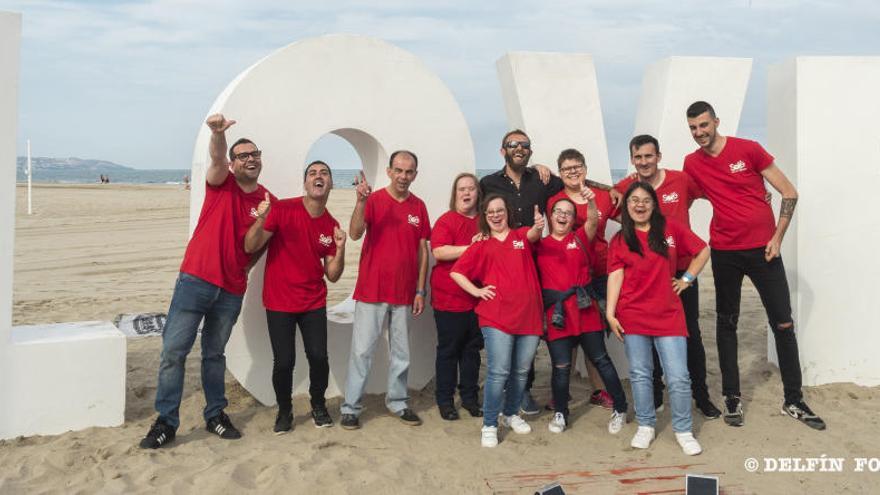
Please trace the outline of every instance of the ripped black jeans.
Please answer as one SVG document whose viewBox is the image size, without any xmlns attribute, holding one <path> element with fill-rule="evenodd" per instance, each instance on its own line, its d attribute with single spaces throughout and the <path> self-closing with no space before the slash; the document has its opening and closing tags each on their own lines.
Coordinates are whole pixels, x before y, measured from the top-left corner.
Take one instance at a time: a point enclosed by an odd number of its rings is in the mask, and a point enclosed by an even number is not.
<svg viewBox="0 0 880 495">
<path fill-rule="evenodd" d="M 791 313 L 790 294 L 782 258 L 776 258 L 767 263 L 764 258 L 764 247 L 745 250 L 711 250 L 712 269 L 715 283 L 717 321 L 716 334 L 720 368 L 722 375 L 722 391 L 724 395 L 741 395 L 739 377 L 737 327 L 740 310 L 742 284 L 744 276 L 748 276 L 760 295 L 774 338 L 786 404 L 797 402 L 802 399 L 802 377 L 796 336 Z"/>
</svg>

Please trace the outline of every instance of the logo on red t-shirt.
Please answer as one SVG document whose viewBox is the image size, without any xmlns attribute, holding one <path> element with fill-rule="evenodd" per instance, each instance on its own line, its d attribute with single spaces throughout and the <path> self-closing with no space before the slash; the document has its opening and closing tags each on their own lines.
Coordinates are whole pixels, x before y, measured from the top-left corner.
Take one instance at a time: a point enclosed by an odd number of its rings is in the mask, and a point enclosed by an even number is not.
<svg viewBox="0 0 880 495">
<path fill-rule="evenodd" d="M 668 237 L 667 235 L 666 242 L 668 247 L 676 247 L 675 244 L 674 238 L 670 235 Z"/>
<path fill-rule="evenodd" d="M 671 193 L 662 195 L 662 202 L 665 203 L 673 203 L 678 202 L 679 198 L 679 196 L 677 192 L 673 192 Z"/>
<path fill-rule="evenodd" d="M 568 250 L 577 249 L 577 245 L 575 241 L 571 241 L 571 242 L 567 244 L 566 249 Z"/>
<path fill-rule="evenodd" d="M 730 172 L 733 173 L 737 173 L 742 172 L 746 170 L 746 164 L 741 160 L 735 163 L 729 164 Z"/>
<path fill-rule="evenodd" d="M 420 220 L 418 216 L 412 215 L 408 215 L 408 220 L 409 224 L 414 226 L 417 227 L 420 225 Z"/>
<path fill-rule="evenodd" d="M 514 249 L 524 249 L 525 245 L 524 241 L 520 240 L 513 240 L 512 243 Z"/>
<path fill-rule="evenodd" d="M 318 242 L 322 245 L 326 247 L 330 246 L 333 241 L 331 237 L 326 235 L 322 233 L 323 234 L 319 234 Z"/>
<path fill-rule="evenodd" d="M 259 214 L 256 208 L 254 207 L 252 207 L 249 214 L 250 214 L 251 217 L 255 218 L 259 217 Z"/>
</svg>

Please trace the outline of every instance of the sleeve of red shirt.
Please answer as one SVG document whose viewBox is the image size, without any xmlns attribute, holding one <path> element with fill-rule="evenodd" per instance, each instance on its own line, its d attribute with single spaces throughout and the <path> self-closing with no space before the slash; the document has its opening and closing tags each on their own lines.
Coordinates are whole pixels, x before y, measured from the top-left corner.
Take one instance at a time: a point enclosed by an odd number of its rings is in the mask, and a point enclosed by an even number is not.
<svg viewBox="0 0 880 495">
<path fill-rule="evenodd" d="M 453 244 L 454 240 L 453 239 L 452 231 L 449 227 L 447 222 L 443 221 L 441 217 L 433 227 L 431 231 L 430 241 L 432 249 Z"/>
<path fill-rule="evenodd" d="M 461 257 L 456 261 L 451 270 L 451 272 L 459 273 L 463 275 L 473 282 L 481 280 L 483 275 L 482 270 L 481 256 L 482 242 L 475 243 L 468 247 Z"/>
<path fill-rule="evenodd" d="M 609 274 L 616 270 L 625 268 L 625 264 L 623 258 L 623 249 L 628 249 L 627 245 L 623 242 L 623 238 L 621 234 L 616 234 L 612 239 L 609 245 L 607 257 L 607 271 Z"/>
<path fill-rule="evenodd" d="M 627 176 L 615 185 L 614 184 L 614 189 L 623 194 L 625 193 L 627 189 L 634 180 L 631 176 Z"/>
<path fill-rule="evenodd" d="M 268 232 L 276 232 L 281 221 L 278 215 L 283 215 L 283 213 L 276 203 L 275 207 L 270 208 L 269 212 L 263 224 L 263 229 Z"/>
<path fill-rule="evenodd" d="M 374 212 L 375 208 L 374 208 L 376 197 L 373 193 L 367 197 L 365 206 L 364 219 L 365 224 L 369 225 L 369 224 L 373 223 L 375 214 Z"/>
<path fill-rule="evenodd" d="M 756 172 L 760 172 L 767 168 L 774 163 L 774 157 L 770 154 L 757 142 L 750 142 L 751 145 L 749 155 L 748 155 L 751 162 L 755 167 Z"/>
<path fill-rule="evenodd" d="M 593 244 L 587 238 L 586 232 L 583 227 L 576 229 L 574 234 L 583 245 L 578 247 L 586 251 L 588 260 L 588 266 L 592 263 L 594 256 Z"/>
<path fill-rule="evenodd" d="M 705 194 L 697 183 L 693 179 L 689 174 L 685 173 L 684 177 L 687 183 L 687 188 L 689 200 L 690 203 L 697 199 L 704 198 Z"/>
<path fill-rule="evenodd" d="M 668 225 L 672 231 L 672 234 L 676 240 L 676 248 L 678 256 L 695 256 L 707 245 L 703 240 L 684 225 L 674 220 L 667 219 Z"/>
</svg>

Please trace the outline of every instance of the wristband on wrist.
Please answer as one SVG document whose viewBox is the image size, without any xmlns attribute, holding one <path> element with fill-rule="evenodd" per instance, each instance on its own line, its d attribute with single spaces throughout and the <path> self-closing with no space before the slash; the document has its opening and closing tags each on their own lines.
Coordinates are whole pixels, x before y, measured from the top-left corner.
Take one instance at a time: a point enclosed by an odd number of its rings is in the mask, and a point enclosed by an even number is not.
<svg viewBox="0 0 880 495">
<path fill-rule="evenodd" d="M 415 291 L 415 295 L 425 297 L 426 295 L 426 291 L 423 289 L 418 289 Z"/>
<path fill-rule="evenodd" d="M 692 284 L 696 278 L 695 276 L 686 271 L 682 274 L 681 279 L 687 283 Z"/>
</svg>

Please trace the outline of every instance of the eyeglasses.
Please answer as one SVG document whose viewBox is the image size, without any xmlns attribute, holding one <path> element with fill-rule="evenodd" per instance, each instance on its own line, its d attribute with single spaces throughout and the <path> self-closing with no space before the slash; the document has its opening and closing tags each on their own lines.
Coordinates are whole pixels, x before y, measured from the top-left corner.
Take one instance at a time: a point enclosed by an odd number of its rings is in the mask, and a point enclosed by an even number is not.
<svg viewBox="0 0 880 495">
<path fill-rule="evenodd" d="M 504 214 L 506 214 L 506 209 L 497 209 L 493 210 L 486 210 L 485 213 L 486 216 L 498 216 Z"/>
<path fill-rule="evenodd" d="M 261 150 L 253 150 L 255 151 L 239 153 L 234 155 L 234 158 L 241 161 L 247 161 L 248 157 L 252 157 L 255 159 L 260 159 L 262 152 Z"/>
<path fill-rule="evenodd" d="M 575 165 L 577 166 L 572 166 L 564 167 L 559 169 L 560 173 L 565 175 L 572 174 L 582 171 L 585 167 L 584 165 Z"/>
<path fill-rule="evenodd" d="M 558 208 L 554 208 L 551 213 L 562 218 L 568 218 L 574 216 L 575 213 L 573 211 L 563 210 Z"/>
<path fill-rule="evenodd" d="M 640 199 L 634 196 L 630 196 L 628 200 L 628 202 L 632 205 L 642 205 L 649 206 L 653 204 L 653 200 L 650 198 L 646 198 Z"/>
<path fill-rule="evenodd" d="M 504 144 L 505 148 L 510 149 L 515 149 L 519 146 L 522 146 L 522 148 L 527 150 L 530 149 L 530 141 L 520 141 L 512 140 L 514 141 L 509 141 Z"/>
</svg>

